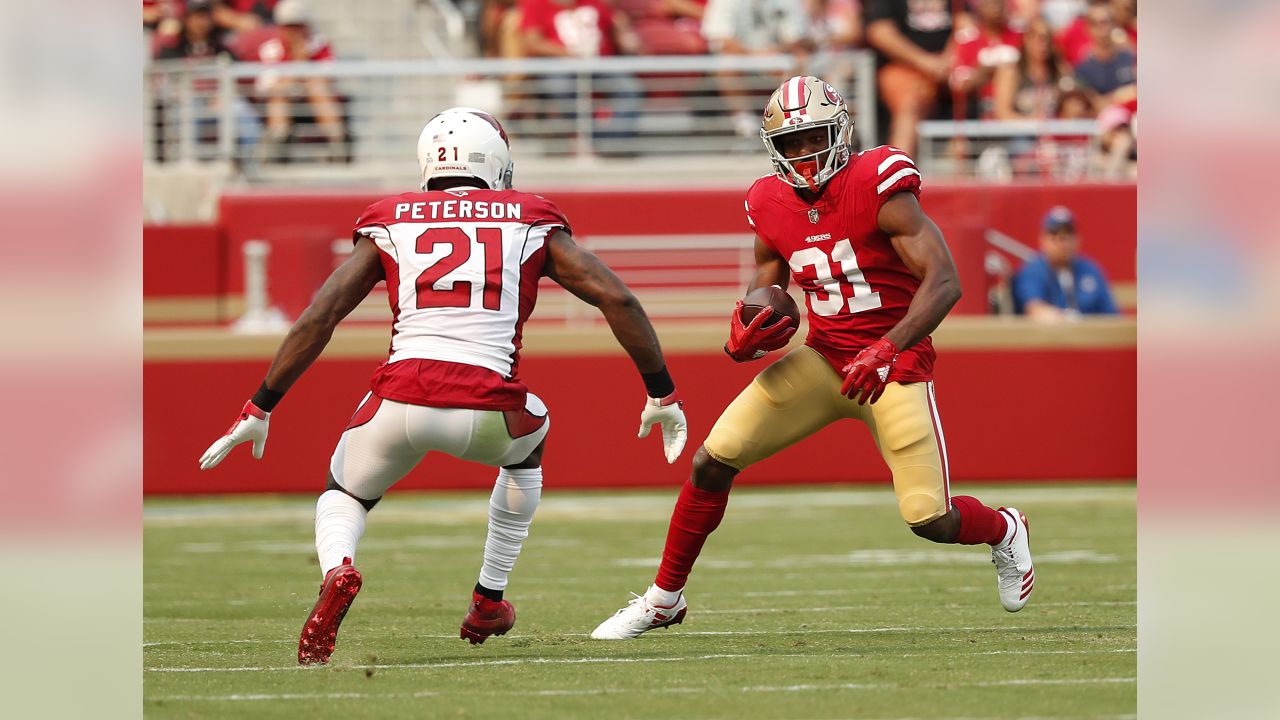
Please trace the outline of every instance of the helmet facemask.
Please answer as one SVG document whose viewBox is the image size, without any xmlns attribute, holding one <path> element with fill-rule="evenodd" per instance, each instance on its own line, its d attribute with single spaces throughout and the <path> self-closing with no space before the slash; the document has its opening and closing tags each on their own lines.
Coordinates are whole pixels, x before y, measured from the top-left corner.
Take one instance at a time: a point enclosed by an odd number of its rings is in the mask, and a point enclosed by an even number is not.
<svg viewBox="0 0 1280 720">
<path fill-rule="evenodd" d="M 806 122 L 787 126 L 771 131 L 761 129 L 761 137 L 769 153 L 776 175 L 791 186 L 818 192 L 823 185 L 848 163 L 851 151 L 852 125 L 846 112 L 841 112 L 830 119 Z M 806 131 L 824 127 L 827 131 L 827 147 L 819 151 L 801 156 L 789 158 L 783 153 L 778 142 L 781 138 L 792 133 Z"/>
</svg>

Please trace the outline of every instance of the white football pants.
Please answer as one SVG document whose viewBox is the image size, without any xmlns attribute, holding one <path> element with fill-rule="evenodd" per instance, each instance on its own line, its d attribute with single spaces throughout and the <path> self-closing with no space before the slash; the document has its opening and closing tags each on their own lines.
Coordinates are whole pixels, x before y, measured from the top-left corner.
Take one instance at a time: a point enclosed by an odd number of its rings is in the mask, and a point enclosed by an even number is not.
<svg viewBox="0 0 1280 720">
<path fill-rule="evenodd" d="M 350 427 L 341 436 L 330 462 L 330 472 L 339 485 L 354 496 L 367 500 L 377 500 L 420 461 L 427 452 L 437 451 L 465 460 L 492 466 L 508 466 L 525 460 L 546 436 L 550 425 L 547 408 L 539 398 L 529 393 L 523 413 L 481 410 L 426 407 L 377 398 L 370 393 L 362 402 Z M 376 410 L 366 422 L 360 422 L 368 413 L 367 403 L 377 403 Z"/>
</svg>

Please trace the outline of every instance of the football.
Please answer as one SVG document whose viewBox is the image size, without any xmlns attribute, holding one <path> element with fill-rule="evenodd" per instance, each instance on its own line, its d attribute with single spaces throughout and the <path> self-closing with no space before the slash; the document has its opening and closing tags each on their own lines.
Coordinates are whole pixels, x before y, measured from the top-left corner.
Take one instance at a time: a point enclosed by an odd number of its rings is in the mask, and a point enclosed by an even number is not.
<svg viewBox="0 0 1280 720">
<path fill-rule="evenodd" d="M 765 306 L 772 308 L 774 314 L 764 323 L 763 327 L 768 327 L 780 321 L 782 316 L 791 317 L 794 326 L 798 326 L 800 315 L 798 306 L 789 294 L 776 285 L 772 285 L 754 289 L 745 296 L 743 300 L 744 304 L 741 315 L 741 319 L 744 324 L 749 324 Z"/>
</svg>

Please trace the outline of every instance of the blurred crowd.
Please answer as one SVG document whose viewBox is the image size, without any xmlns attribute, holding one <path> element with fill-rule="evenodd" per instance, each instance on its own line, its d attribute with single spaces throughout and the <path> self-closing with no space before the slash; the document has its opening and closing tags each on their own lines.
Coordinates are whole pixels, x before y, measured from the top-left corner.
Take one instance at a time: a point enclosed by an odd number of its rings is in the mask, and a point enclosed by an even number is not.
<svg viewBox="0 0 1280 720">
<path fill-rule="evenodd" d="M 789 53 L 805 58 L 814 53 L 868 48 L 876 54 L 878 99 L 884 119 L 880 140 L 913 152 L 921 119 L 1097 119 L 1104 148 L 1117 165 L 1135 158 L 1137 0 L 484 0 L 479 22 L 481 53 L 496 57 L 555 56 L 601 56 L 625 54 L 687 54 L 754 55 Z M 754 133 L 759 108 L 739 104 L 744 97 L 722 82 L 722 94 L 741 120 L 739 126 Z"/>
<path fill-rule="evenodd" d="M 595 57 L 619 55 L 796 55 L 804 68 L 811 57 L 865 48 L 875 54 L 879 138 L 861 138 L 863 144 L 889 143 L 914 153 L 922 119 L 1073 119 L 1094 121 L 1108 176 L 1131 174 L 1136 158 L 1136 0 L 452 0 L 470 21 L 477 54 L 489 57 Z M 328 42 L 314 30 L 306 0 L 144 0 L 144 22 L 151 31 L 154 58 L 205 61 L 218 56 L 267 63 L 292 60 L 323 61 L 334 57 Z M 319 78 L 289 79 L 267 74 L 235 99 L 241 143 L 260 143 L 258 155 L 268 157 L 284 142 L 319 141 L 338 148 L 347 140 L 341 102 L 328 81 Z M 756 134 L 763 99 L 747 89 L 734 72 L 716 76 L 717 89 L 739 135 Z M 614 127 L 598 128 L 598 136 L 625 135 L 646 94 L 637 79 L 614 75 L 609 78 Z M 1051 137 L 1012 145 L 1004 159 L 1020 174 L 1034 174 L 1047 149 L 1079 138 Z M 572 76 L 544 78 L 543 97 L 572 96 Z M 828 69 L 839 88 L 848 78 Z M 307 118 L 305 137 L 299 137 L 299 118 Z"/>
<path fill-rule="evenodd" d="M 149 38 L 149 50 L 153 60 L 197 63 L 231 61 L 266 63 L 331 61 L 336 56 L 327 37 L 315 31 L 312 10 L 306 0 L 143 0 L 143 22 Z M 285 147 L 292 143 L 313 145 L 325 160 L 349 159 L 348 138 L 341 99 L 327 77 L 289 77 L 267 71 L 241 87 L 230 96 L 240 150 L 235 156 L 247 164 L 286 159 Z M 193 92 L 196 140 L 207 146 L 216 133 L 220 99 L 213 80 Z"/>
</svg>

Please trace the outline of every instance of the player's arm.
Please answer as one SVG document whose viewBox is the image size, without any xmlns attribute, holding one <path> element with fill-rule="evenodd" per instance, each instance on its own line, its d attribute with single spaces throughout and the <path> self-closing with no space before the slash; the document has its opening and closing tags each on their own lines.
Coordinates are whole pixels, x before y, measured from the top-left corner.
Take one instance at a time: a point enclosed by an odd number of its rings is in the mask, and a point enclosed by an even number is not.
<svg viewBox="0 0 1280 720">
<path fill-rule="evenodd" d="M 530 56 L 563 57 L 570 54 L 566 48 L 558 43 L 548 38 L 536 27 L 529 27 L 522 30 L 521 38 L 526 50 Z"/>
<path fill-rule="evenodd" d="M 882 205 L 878 215 L 878 226 L 888 235 L 895 250 L 920 283 L 904 317 L 879 340 L 861 351 L 844 369 L 845 379 L 842 385 L 842 393 L 851 398 L 857 396 L 859 404 L 874 403 L 884 391 L 899 353 L 917 343 L 934 331 L 961 296 L 956 268 L 940 231 L 930 218 L 923 212 L 915 195 L 908 192 L 899 192 Z"/>
<path fill-rule="evenodd" d="M 795 332 L 796 327 L 789 317 L 785 317 L 765 328 L 764 324 L 772 315 L 772 309 L 767 307 L 758 312 L 748 325 L 742 322 L 743 300 L 736 303 L 730 322 L 730 336 L 723 349 L 734 361 L 743 362 L 764 357 L 768 352 L 785 346 Z M 756 272 L 747 289 L 747 294 L 756 289 L 773 285 L 785 290 L 789 282 L 790 274 L 787 262 L 774 248 L 757 235 L 754 244 Z"/>
<path fill-rule="evenodd" d="M 951 72 L 950 59 L 944 54 L 933 54 L 918 46 L 899 30 L 892 20 L 885 18 L 876 18 L 867 25 L 866 36 L 868 44 L 895 61 L 914 67 L 924 73 L 932 79 L 940 81 L 946 79 Z"/>
<path fill-rule="evenodd" d="M 654 423 L 661 425 L 665 455 L 669 463 L 673 463 L 683 450 L 687 437 L 687 426 L 674 383 L 669 374 L 656 332 L 639 302 L 624 283 L 594 254 L 576 244 L 567 232 L 556 229 L 547 240 L 546 274 L 575 296 L 600 310 L 615 337 L 630 357 L 643 378 L 648 397 L 641 419 L 640 438 L 646 437 Z"/>
<path fill-rule="evenodd" d="M 754 255 L 756 266 L 756 272 L 747 290 L 747 294 L 758 288 L 776 285 L 785 290 L 789 286 L 790 272 L 787 262 L 776 250 L 757 235 L 754 242 Z"/>
<path fill-rule="evenodd" d="M 306 308 L 285 337 L 268 371 L 264 384 L 274 392 L 282 394 L 290 388 L 303 373 L 319 356 L 331 338 L 335 328 L 369 293 L 378 282 L 384 279 L 383 267 L 376 247 L 370 238 L 362 236 L 355 245 L 352 256 L 334 271 L 322 286 L 310 305 Z"/>
<path fill-rule="evenodd" d="M 935 330 L 962 295 L 956 267 L 938 226 L 923 211 L 915 195 L 907 192 L 901 192 L 892 197 L 881 207 L 878 217 L 879 228 L 888 235 L 895 250 L 910 270 L 921 282 L 903 319 L 884 336 L 901 351 L 913 346 Z"/>
<path fill-rule="evenodd" d="M 290 329 L 278 350 L 259 390 L 245 405 L 239 417 L 226 434 L 214 443 L 200 459 L 201 470 L 214 467 L 239 443 L 253 441 L 253 457 L 261 459 L 268 430 L 269 415 L 283 395 L 319 356 L 331 338 L 335 328 L 368 294 L 384 275 L 377 248 L 369 238 L 361 237 L 355 246 L 352 256 L 331 274 L 313 300 Z"/>
</svg>

